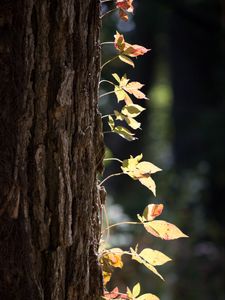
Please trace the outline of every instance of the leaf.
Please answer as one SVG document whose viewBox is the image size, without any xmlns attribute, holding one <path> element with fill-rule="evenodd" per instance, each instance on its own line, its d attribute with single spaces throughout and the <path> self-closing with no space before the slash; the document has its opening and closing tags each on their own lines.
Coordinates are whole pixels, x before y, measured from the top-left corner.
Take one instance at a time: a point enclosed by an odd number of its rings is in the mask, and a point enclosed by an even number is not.
<svg viewBox="0 0 225 300">
<path fill-rule="evenodd" d="M 125 91 L 120 87 L 119 86 L 115 86 L 114 91 L 116 95 L 118 102 L 125 100 L 126 97 L 129 97 Z"/>
<path fill-rule="evenodd" d="M 129 18 L 127 13 L 122 9 L 119 9 L 119 15 L 120 19 L 126 22 L 127 22 Z"/>
<path fill-rule="evenodd" d="M 154 236 L 159 237 L 165 240 L 172 240 L 180 238 L 184 238 L 188 237 L 187 235 L 183 233 L 180 229 L 173 224 L 167 222 L 162 220 L 155 220 L 145 224 L 144 225 L 145 229 Z"/>
<path fill-rule="evenodd" d="M 151 204 L 147 206 L 146 206 L 144 210 L 143 215 L 145 221 L 151 221 L 158 216 L 161 215 L 161 214 L 163 210 L 163 206 L 164 208 L 163 204 Z"/>
<path fill-rule="evenodd" d="M 118 74 L 114 73 L 112 75 L 117 82 L 120 83 L 120 76 L 119 78 Z"/>
<path fill-rule="evenodd" d="M 119 290 L 117 286 L 116 288 L 115 288 L 110 292 L 105 291 L 104 294 L 104 299 L 128 299 L 127 295 L 119 292 Z"/>
<path fill-rule="evenodd" d="M 103 284 L 105 285 L 110 281 L 112 273 L 111 273 L 104 271 L 103 272 Z"/>
<path fill-rule="evenodd" d="M 157 172 L 161 171 L 163 170 L 159 168 L 153 164 L 149 162 L 147 162 L 143 161 L 145 162 L 140 162 L 137 166 L 138 169 L 144 174 L 153 174 Z"/>
<path fill-rule="evenodd" d="M 139 128 L 140 128 L 141 124 L 142 123 L 137 122 L 134 118 L 130 117 L 128 117 L 117 111 L 114 111 L 114 112 L 116 116 L 116 120 L 124 121 L 122 120 L 126 121 L 126 122 L 131 128 L 135 130 Z"/>
<path fill-rule="evenodd" d="M 115 36 L 114 34 L 115 39 L 114 44 L 116 49 L 119 50 L 119 51 L 121 55 L 119 56 L 124 56 L 126 61 L 127 57 L 127 56 L 132 57 L 136 57 L 142 55 L 151 50 L 139 45 L 132 45 L 126 42 L 125 41 L 124 36 L 118 32 L 116 32 Z M 132 61 L 130 60 L 129 62 L 125 61 L 123 61 L 127 63 L 130 64 L 132 63 L 134 68 L 134 65 Z M 120 57 L 119 58 L 122 60 Z"/>
<path fill-rule="evenodd" d="M 123 107 L 121 111 L 124 115 L 128 116 L 133 117 L 133 118 L 139 116 L 141 112 L 145 110 L 146 109 L 141 106 L 136 104 L 131 104 L 133 105 L 127 105 Z"/>
<path fill-rule="evenodd" d="M 131 65 L 134 69 L 135 66 L 132 60 L 128 57 L 122 54 L 120 56 L 119 54 L 119 59 L 125 63 Z"/>
<path fill-rule="evenodd" d="M 114 128 L 113 132 L 117 133 L 119 135 L 125 139 L 129 141 L 132 141 L 137 139 L 136 136 L 135 138 L 133 133 L 132 133 L 126 128 L 122 126 L 118 126 Z"/>
<path fill-rule="evenodd" d="M 133 0 L 117 0 L 116 3 L 116 7 L 127 11 L 133 13 L 133 10 L 134 8 L 132 4 Z"/>
<path fill-rule="evenodd" d="M 147 293 L 149 294 L 144 294 L 137 298 L 137 300 L 160 300 L 158 297 L 153 294 Z"/>
<path fill-rule="evenodd" d="M 132 291 L 133 297 L 137 298 L 136 297 L 140 294 L 140 283 L 138 283 L 133 287 Z"/>
<path fill-rule="evenodd" d="M 162 278 L 161 274 L 159 274 L 156 268 L 144 259 L 141 257 L 140 256 L 140 255 L 131 248 L 130 249 L 132 255 L 132 259 L 135 260 L 144 265 L 155 274 L 158 276 L 164 281 L 163 276 Z"/>
<path fill-rule="evenodd" d="M 172 260 L 170 258 L 161 252 L 157 250 L 154 250 L 150 248 L 144 248 L 139 254 L 143 259 L 149 263 L 154 266 L 162 265 Z"/>
<path fill-rule="evenodd" d="M 141 89 L 144 85 L 138 82 L 131 82 L 127 84 L 124 88 L 128 93 L 132 94 L 138 99 L 148 99 L 145 95 L 145 94 L 138 90 Z"/>
<path fill-rule="evenodd" d="M 111 130 L 113 131 L 113 130 L 115 126 L 114 120 L 113 120 L 112 116 L 108 116 L 108 124 Z"/>
<path fill-rule="evenodd" d="M 151 173 L 147 171 L 153 170 L 153 173 L 161 169 L 150 163 L 146 162 L 140 162 L 131 156 L 131 158 L 127 160 L 124 160 L 121 168 L 125 174 L 129 175 L 132 179 L 137 180 L 139 180 L 141 184 L 145 185 L 148 189 L 152 191 L 155 196 L 156 194 L 156 186 L 154 181 L 151 177 L 150 175 Z"/>
<path fill-rule="evenodd" d="M 149 176 L 145 177 L 139 178 L 140 183 L 141 183 L 149 189 L 154 195 L 155 197 L 156 195 L 156 185 L 154 181 L 151 177 L 152 176 Z"/>
</svg>

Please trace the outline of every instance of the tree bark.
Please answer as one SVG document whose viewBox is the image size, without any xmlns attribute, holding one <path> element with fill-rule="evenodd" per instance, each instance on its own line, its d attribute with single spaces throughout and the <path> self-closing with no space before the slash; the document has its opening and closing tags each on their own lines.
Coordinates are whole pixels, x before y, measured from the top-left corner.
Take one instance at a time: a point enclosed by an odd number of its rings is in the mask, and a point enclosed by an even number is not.
<svg viewBox="0 0 225 300">
<path fill-rule="evenodd" d="M 100 57 L 99 48 L 99 0 L 0 0 L 0 181 L 0 300 L 39 300 L 44 299 L 65 300 L 99 299 L 102 292 L 102 279 L 97 254 L 100 235 L 100 217 L 101 201 L 96 178 L 102 167 L 102 158 L 104 150 L 100 115 L 97 108 Z"/>
</svg>

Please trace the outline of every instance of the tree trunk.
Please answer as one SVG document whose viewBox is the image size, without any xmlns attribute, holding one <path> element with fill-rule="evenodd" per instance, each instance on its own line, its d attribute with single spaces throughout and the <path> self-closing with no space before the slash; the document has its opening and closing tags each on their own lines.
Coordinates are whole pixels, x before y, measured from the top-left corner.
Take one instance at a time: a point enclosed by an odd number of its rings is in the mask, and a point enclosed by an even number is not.
<svg viewBox="0 0 225 300">
<path fill-rule="evenodd" d="M 0 181 L 0 299 L 5 300 L 67 299 L 65 300 L 99 299 L 102 292 L 101 270 L 98 264 L 97 253 L 100 234 L 100 223 L 99 214 L 101 205 L 96 176 L 97 172 L 101 171 L 103 150 L 101 119 L 97 109 L 97 95 L 100 64 L 99 41 L 99 0 L 0 0 L 0 7 Z"/>
</svg>

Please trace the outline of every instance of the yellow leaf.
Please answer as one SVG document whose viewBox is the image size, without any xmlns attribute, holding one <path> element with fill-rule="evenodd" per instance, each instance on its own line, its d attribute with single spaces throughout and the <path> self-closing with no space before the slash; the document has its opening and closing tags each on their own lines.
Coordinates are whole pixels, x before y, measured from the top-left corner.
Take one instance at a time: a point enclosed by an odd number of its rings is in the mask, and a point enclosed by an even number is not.
<svg viewBox="0 0 225 300">
<path fill-rule="evenodd" d="M 137 298 L 137 300 L 160 300 L 158 297 L 153 294 L 147 293 L 149 294 L 144 294 Z"/>
<path fill-rule="evenodd" d="M 134 69 L 135 66 L 132 60 L 128 57 L 124 55 L 119 55 L 119 59 L 125 63 L 131 65 Z"/>
<path fill-rule="evenodd" d="M 114 120 L 113 120 L 112 116 L 108 116 L 108 124 L 111 130 L 113 130 L 115 126 Z"/>
<path fill-rule="evenodd" d="M 128 125 L 133 129 L 135 130 L 139 128 L 140 128 L 141 124 L 142 123 L 137 122 L 134 118 L 130 117 L 125 117 L 125 120 Z"/>
<path fill-rule="evenodd" d="M 133 118 L 138 116 L 141 112 L 145 110 L 146 109 L 141 106 L 136 104 L 131 104 L 133 105 L 127 105 L 123 107 L 121 111 L 124 115 L 128 116 L 133 117 Z"/>
<path fill-rule="evenodd" d="M 112 75 L 117 82 L 120 83 L 120 77 L 115 73 L 112 74 Z"/>
<path fill-rule="evenodd" d="M 153 164 L 149 162 L 143 161 L 144 162 L 140 162 L 137 166 L 137 170 L 138 168 L 143 174 L 150 173 L 148 174 L 153 174 L 162 170 L 162 169 L 159 168 Z"/>
<path fill-rule="evenodd" d="M 133 299 L 133 296 L 131 290 L 130 291 L 129 287 L 127 287 L 127 297 L 128 295 L 129 299 Z"/>
<path fill-rule="evenodd" d="M 145 229 L 153 235 L 157 237 L 159 237 L 166 240 L 172 240 L 180 238 L 184 238 L 189 237 L 183 233 L 180 229 L 173 224 L 167 222 L 162 220 L 154 220 L 154 221 L 147 223 L 149 224 L 144 224 Z"/>
<path fill-rule="evenodd" d="M 152 271 L 152 272 L 158 276 L 164 281 L 163 276 L 162 278 L 161 274 L 159 274 L 156 268 L 152 265 L 146 261 L 142 258 L 141 259 L 140 255 L 131 248 L 130 249 L 132 255 L 132 259 L 137 261 L 142 264 L 147 268 Z"/>
<path fill-rule="evenodd" d="M 103 271 L 103 281 L 104 285 L 105 285 L 110 281 L 112 273 L 110 273 Z"/>
<path fill-rule="evenodd" d="M 104 256 L 105 259 L 108 258 L 109 262 L 110 265 L 114 267 L 122 268 L 123 266 L 122 258 L 123 252 L 120 248 L 114 248 L 107 250 L 106 254 Z"/>
<path fill-rule="evenodd" d="M 140 294 L 140 283 L 138 283 L 133 287 L 132 291 L 133 297 L 137 298 L 136 297 Z"/>
<path fill-rule="evenodd" d="M 121 101 L 123 101 L 125 98 L 127 94 L 126 93 L 123 89 L 120 88 L 122 87 L 116 86 L 115 85 L 114 91 L 116 95 L 118 102 Z"/>
<path fill-rule="evenodd" d="M 161 214 L 163 210 L 163 206 L 164 208 L 163 204 L 151 204 L 146 207 L 145 208 L 143 214 L 143 216 L 145 221 L 151 221 L 158 216 L 161 215 Z"/>
<path fill-rule="evenodd" d="M 133 136 L 135 135 L 126 128 L 122 126 L 118 126 L 114 128 L 113 132 L 117 133 L 119 135 L 125 139 L 129 141 L 132 141 L 137 139 L 137 138 Z"/>
<path fill-rule="evenodd" d="M 161 252 L 159 251 L 148 248 L 147 248 L 143 250 L 138 254 L 143 258 L 143 259 L 149 263 L 154 266 L 162 265 L 172 260 L 170 258 Z"/>
<path fill-rule="evenodd" d="M 155 197 L 156 195 L 156 185 L 153 179 L 149 176 L 145 177 L 143 177 L 138 179 L 140 182 L 150 190 L 151 190 Z"/>
</svg>

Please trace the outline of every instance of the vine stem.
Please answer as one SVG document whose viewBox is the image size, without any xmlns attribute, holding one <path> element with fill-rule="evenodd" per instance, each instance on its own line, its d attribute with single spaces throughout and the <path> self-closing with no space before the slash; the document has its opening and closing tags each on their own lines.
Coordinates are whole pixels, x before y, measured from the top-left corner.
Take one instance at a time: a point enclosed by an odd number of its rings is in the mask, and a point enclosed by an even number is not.
<svg viewBox="0 0 225 300">
<path fill-rule="evenodd" d="M 106 114 L 108 115 L 104 115 L 101 117 L 102 119 L 110 116 L 115 116 L 115 114 Z"/>
<path fill-rule="evenodd" d="M 108 80 L 102 80 L 99 82 L 99 86 L 100 84 L 105 82 L 110 84 L 114 86 L 116 85 L 112 82 Z"/>
<path fill-rule="evenodd" d="M 116 158 L 105 158 L 104 161 L 117 161 L 121 163 L 123 163 L 120 159 Z"/>
<path fill-rule="evenodd" d="M 99 2 L 103 3 L 107 2 L 111 2 L 113 0 L 102 0 Z"/>
<path fill-rule="evenodd" d="M 119 173 L 115 173 L 110 175 L 104 179 L 102 181 L 99 185 L 102 186 L 104 182 L 105 182 L 109 179 L 113 177 L 122 175 L 125 173 L 121 172 Z M 109 225 L 108 229 L 110 227 Z"/>
<path fill-rule="evenodd" d="M 116 55 L 116 56 L 107 61 L 101 66 L 101 70 L 108 64 L 113 61 L 119 57 L 119 55 Z"/>
<path fill-rule="evenodd" d="M 109 226 L 102 231 L 102 235 L 105 231 L 107 231 L 112 228 L 120 225 L 126 225 L 124 224 L 135 225 L 143 225 L 143 223 L 141 222 L 123 221 L 125 222 L 121 222 L 113 224 Z"/>
<path fill-rule="evenodd" d="M 117 8 L 113 8 L 113 9 L 108 11 L 101 16 L 100 19 L 101 19 L 112 12 L 116 10 L 117 10 Z"/>
<path fill-rule="evenodd" d="M 106 93 L 105 93 L 99 96 L 99 99 L 105 96 L 116 92 L 112 91 L 111 91 Z"/>
<path fill-rule="evenodd" d="M 101 45 L 110 45 L 115 43 L 111 41 L 110 41 L 108 42 L 102 42 Z"/>
</svg>

